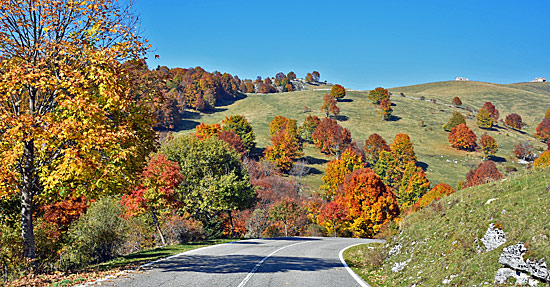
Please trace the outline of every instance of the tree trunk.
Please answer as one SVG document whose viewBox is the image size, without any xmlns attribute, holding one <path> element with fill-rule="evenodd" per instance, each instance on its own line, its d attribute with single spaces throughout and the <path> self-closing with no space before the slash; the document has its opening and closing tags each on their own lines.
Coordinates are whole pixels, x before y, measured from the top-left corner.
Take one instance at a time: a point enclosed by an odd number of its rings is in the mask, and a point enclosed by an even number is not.
<svg viewBox="0 0 550 287">
<path fill-rule="evenodd" d="M 230 221 L 230 237 L 231 239 L 234 233 L 234 228 L 232 215 L 232 211 L 230 211 L 232 210 L 228 211 L 228 213 Z"/>
<path fill-rule="evenodd" d="M 158 233 L 160 237 L 162 245 L 165 246 L 166 244 L 166 242 L 161 230 L 160 227 L 157 216 L 156 215 L 155 211 L 153 207 L 150 207 L 150 211 L 152 215 L 153 221 L 153 222 Z"/>
<path fill-rule="evenodd" d="M 284 221 L 285 231 L 285 237 L 288 237 L 287 223 L 285 222 Z"/>
<path fill-rule="evenodd" d="M 34 163 L 34 141 L 24 143 L 24 152 L 21 164 L 21 234 L 23 241 L 23 256 L 28 259 L 34 260 L 36 257 L 35 238 L 34 237 L 32 213 L 33 215 L 33 198 L 37 184 L 35 176 Z"/>
</svg>

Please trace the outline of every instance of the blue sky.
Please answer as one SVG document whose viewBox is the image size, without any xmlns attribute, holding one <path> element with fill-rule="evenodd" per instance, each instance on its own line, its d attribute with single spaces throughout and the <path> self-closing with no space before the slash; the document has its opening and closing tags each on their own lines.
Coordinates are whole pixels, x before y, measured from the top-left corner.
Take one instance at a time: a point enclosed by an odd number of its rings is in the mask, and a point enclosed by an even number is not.
<svg viewBox="0 0 550 287">
<path fill-rule="evenodd" d="M 188 67 L 200 66 L 209 71 L 216 70 L 238 75 L 240 79 L 273 76 L 278 72 L 294 71 L 300 78 L 314 70 L 320 71 L 321 79 L 353 89 L 371 89 L 378 86 L 391 87 L 454 79 L 458 75 L 474 80 L 501 83 L 524 82 L 540 76 L 550 78 L 550 0 L 499 1 L 485 0 L 471 1 L 407 1 L 397 0 L 375 1 L 277 1 L 135 0 L 135 12 L 140 16 L 142 31 L 152 46 L 148 60 L 149 66 Z M 154 54 L 160 55 L 160 59 L 154 59 Z"/>
</svg>

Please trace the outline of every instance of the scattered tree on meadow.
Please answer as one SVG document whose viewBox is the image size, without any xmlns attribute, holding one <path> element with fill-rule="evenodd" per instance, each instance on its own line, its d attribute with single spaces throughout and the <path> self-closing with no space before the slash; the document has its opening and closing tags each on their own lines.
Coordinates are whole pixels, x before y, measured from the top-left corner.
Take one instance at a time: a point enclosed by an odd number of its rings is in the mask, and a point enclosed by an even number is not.
<svg viewBox="0 0 550 287">
<path fill-rule="evenodd" d="M 200 123 L 196 128 L 196 131 L 195 136 L 200 139 L 204 139 L 209 138 L 213 136 L 217 136 L 221 130 L 221 125 L 216 123 L 214 124 L 209 125 L 204 123 Z"/>
<path fill-rule="evenodd" d="M 358 169 L 364 168 L 365 166 L 360 155 L 352 149 L 348 147 L 342 154 L 339 159 L 335 159 L 327 163 L 326 167 L 325 174 L 322 178 L 324 185 L 321 186 L 321 189 L 325 190 L 325 198 L 332 200 L 336 193 L 338 188 L 344 181 L 345 176 L 351 172 Z"/>
<path fill-rule="evenodd" d="M 201 221 L 207 226 L 217 220 L 218 213 L 226 213 L 230 215 L 232 211 L 245 209 L 250 207 L 256 198 L 256 194 L 250 183 L 250 178 L 246 166 L 241 160 L 241 156 L 224 142 L 215 137 L 200 140 L 193 136 L 180 135 L 171 139 L 161 148 L 161 152 L 170 160 L 179 163 L 183 180 L 176 190 L 177 201 L 181 202 L 180 210 L 189 214 L 194 218 Z"/>
<path fill-rule="evenodd" d="M 241 115 L 232 115 L 225 118 L 222 122 L 222 130 L 233 130 L 240 137 L 243 144 L 247 153 L 251 152 L 255 146 L 255 135 L 252 127 L 245 117 Z"/>
<path fill-rule="evenodd" d="M 540 168 L 546 167 L 550 167 L 550 150 L 548 150 L 544 152 L 534 161 L 534 166 Z"/>
<path fill-rule="evenodd" d="M 376 89 L 369 91 L 368 99 L 372 101 L 375 104 L 380 104 L 381 101 L 385 99 L 388 99 L 389 101 L 390 95 L 388 90 L 381 87 L 377 87 Z"/>
<path fill-rule="evenodd" d="M 452 101 L 452 105 L 457 106 L 457 107 L 462 105 L 462 102 L 458 96 L 455 96 Z"/>
<path fill-rule="evenodd" d="M 277 89 L 270 84 L 264 83 L 260 83 L 259 86 L 259 93 L 264 94 L 272 93 L 276 93 L 277 91 Z M 268 77 L 266 80 L 269 79 Z"/>
<path fill-rule="evenodd" d="M 296 79 L 296 75 L 295 73 L 291 71 L 291 73 L 290 71 L 287 75 L 287 78 L 291 80 L 295 80 Z"/>
<path fill-rule="evenodd" d="M 486 133 L 484 134 L 483 134 L 480 140 L 480 146 L 482 151 L 485 156 L 486 157 L 492 155 L 493 155 L 497 152 L 498 148 L 497 142 L 496 141 L 493 137 L 486 134 Z"/>
<path fill-rule="evenodd" d="M 460 112 L 454 111 L 451 117 L 447 123 L 443 125 L 443 129 L 448 132 L 450 132 L 452 129 L 461 124 L 466 124 L 465 118 Z"/>
<path fill-rule="evenodd" d="M 419 201 L 415 205 L 415 209 L 417 210 L 426 206 L 430 204 L 434 201 L 438 200 L 455 192 L 455 191 L 452 187 L 445 183 L 440 183 L 435 186 L 425 194 L 423 195 Z"/>
<path fill-rule="evenodd" d="M 326 117 L 327 118 L 328 118 L 330 113 L 331 113 L 336 116 L 340 114 L 340 109 L 336 106 L 337 100 L 332 97 L 328 94 L 327 93 L 324 97 L 322 106 L 321 107 L 321 111 L 325 113 Z"/>
<path fill-rule="evenodd" d="M 515 145 L 514 152 L 517 158 L 529 161 L 533 160 L 535 156 L 535 149 L 533 145 L 528 142 L 522 142 Z"/>
<path fill-rule="evenodd" d="M 321 121 L 317 116 L 308 115 L 299 129 L 299 134 L 303 140 L 309 143 L 313 143 L 313 134 Z"/>
<path fill-rule="evenodd" d="M 347 222 L 348 212 L 344 203 L 339 200 L 330 202 L 324 207 L 319 215 L 318 221 L 320 225 L 326 228 L 328 234 L 333 234 L 334 237 L 338 236 L 338 230 L 343 229 L 343 225 Z"/>
<path fill-rule="evenodd" d="M 461 124 L 456 127 L 452 129 L 448 137 L 449 143 L 451 143 L 452 147 L 463 150 L 470 151 L 475 150 L 477 137 L 476 137 L 475 133 L 464 124 Z"/>
<path fill-rule="evenodd" d="M 331 89 L 330 94 L 331 97 L 337 99 L 335 100 L 340 100 L 344 98 L 346 94 L 346 91 L 344 87 L 338 84 L 334 84 Z"/>
<path fill-rule="evenodd" d="M 255 93 L 255 87 L 254 83 L 250 82 L 246 82 L 246 92 L 249 93 Z"/>
<path fill-rule="evenodd" d="M 140 88 L 144 83 L 139 81 L 120 63 L 121 59 L 135 59 L 144 55 L 144 41 L 136 33 L 136 18 L 129 14 L 123 4 L 112 1 L 95 1 L 94 5 L 81 1 L 3 1 L 0 19 L 0 104 L 2 110 L 0 120 L 0 159 L 0 199 L 16 198 L 21 208 L 20 224 L 24 258 L 36 259 L 33 217 L 40 205 L 71 196 L 85 195 L 90 199 L 109 193 L 120 192 L 127 182 L 133 180 L 135 173 L 141 169 L 146 157 L 155 147 L 152 115 L 145 106 L 150 96 Z"/>
<path fill-rule="evenodd" d="M 484 108 L 483 108 L 481 109 L 480 109 L 476 117 L 478 126 L 483 129 L 491 129 L 495 123 L 494 119 L 493 118 L 488 110 Z"/>
<path fill-rule="evenodd" d="M 536 137 L 546 142 L 550 140 L 550 118 L 544 118 L 541 123 L 537 126 L 535 136 Z"/>
<path fill-rule="evenodd" d="M 371 165 L 375 165 L 379 158 L 380 152 L 385 151 L 391 151 L 385 140 L 381 136 L 376 133 L 370 135 L 368 139 L 365 142 L 363 149 L 367 162 Z"/>
<path fill-rule="evenodd" d="M 521 129 L 523 126 L 523 124 L 521 116 L 515 113 L 513 113 L 511 114 L 506 116 L 505 121 L 505 123 L 506 125 L 515 129 L 521 130 Z"/>
<path fill-rule="evenodd" d="M 499 118 L 499 112 L 494 105 L 490 102 L 486 102 L 482 108 L 482 109 L 486 109 L 489 113 L 494 123 L 497 123 Z"/>
<path fill-rule="evenodd" d="M 314 80 L 313 75 L 310 73 L 308 73 L 305 78 L 305 81 L 309 83 L 313 82 Z"/>
<path fill-rule="evenodd" d="M 339 158 L 341 152 L 351 145 L 351 134 L 349 130 L 338 125 L 337 121 L 329 118 L 324 118 L 319 124 L 316 129 L 312 136 L 315 146 L 319 148 L 323 153 L 327 154 L 331 154 L 336 156 L 336 158 Z"/>
<path fill-rule="evenodd" d="M 177 163 L 169 160 L 163 154 L 157 154 L 152 157 L 143 171 L 139 180 L 139 184 L 127 194 L 123 195 L 121 203 L 125 208 L 127 216 L 136 216 L 149 212 L 152 217 L 154 226 L 160 237 L 163 245 L 167 245 L 160 227 L 158 216 L 167 214 L 174 208 L 178 207 L 175 191 L 184 178 L 180 172 L 180 168 Z"/>
<path fill-rule="evenodd" d="M 285 85 L 283 91 L 284 92 L 292 92 L 294 89 L 292 85 L 292 84 L 289 83 Z"/>
<path fill-rule="evenodd" d="M 380 103 L 378 112 L 381 118 L 387 121 L 391 119 L 393 110 L 391 107 L 392 102 L 388 99 L 383 99 Z"/>
<path fill-rule="evenodd" d="M 354 237 L 372 237 L 380 230 L 381 226 L 399 216 L 400 211 L 395 194 L 382 181 L 371 169 L 365 168 L 356 170 L 346 176 L 343 185 L 344 194 L 341 199 L 349 213 L 350 223 L 349 228 Z"/>
<path fill-rule="evenodd" d="M 317 71 L 313 71 L 312 74 L 313 80 L 317 82 L 320 80 L 320 73 Z"/>
<path fill-rule="evenodd" d="M 499 180 L 503 178 L 503 176 L 498 170 L 495 163 L 492 161 L 485 161 L 480 164 L 477 169 L 469 171 L 466 176 L 466 182 L 465 187 L 469 187 L 484 184 L 495 180 Z"/>
</svg>

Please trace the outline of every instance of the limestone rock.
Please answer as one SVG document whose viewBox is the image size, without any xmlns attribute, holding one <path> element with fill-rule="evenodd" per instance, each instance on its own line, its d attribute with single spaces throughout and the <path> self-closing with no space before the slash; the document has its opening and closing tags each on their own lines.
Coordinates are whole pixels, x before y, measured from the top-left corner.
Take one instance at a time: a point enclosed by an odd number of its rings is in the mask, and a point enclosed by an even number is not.
<svg viewBox="0 0 550 287">
<path fill-rule="evenodd" d="M 481 241 L 485 247 L 486 252 L 493 250 L 497 248 L 506 242 L 506 235 L 503 230 L 500 229 L 495 226 L 495 224 L 491 223 L 489 227 Z"/>
<path fill-rule="evenodd" d="M 393 267 L 391 269 L 392 272 L 399 272 L 403 270 L 412 259 L 413 258 L 409 258 L 408 260 L 401 262 L 394 263 Z"/>
<path fill-rule="evenodd" d="M 527 250 L 523 243 L 519 242 L 517 244 L 504 248 L 501 255 L 499 259 L 499 263 L 514 269 L 521 271 L 528 271 L 529 267 L 523 259 L 523 255 Z"/>
</svg>

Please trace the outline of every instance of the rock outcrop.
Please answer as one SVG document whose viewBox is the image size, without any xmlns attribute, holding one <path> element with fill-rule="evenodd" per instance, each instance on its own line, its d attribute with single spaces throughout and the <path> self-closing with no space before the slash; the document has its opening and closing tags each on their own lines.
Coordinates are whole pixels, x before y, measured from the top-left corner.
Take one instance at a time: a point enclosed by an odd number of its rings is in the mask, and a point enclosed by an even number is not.
<svg viewBox="0 0 550 287">
<path fill-rule="evenodd" d="M 527 249 L 523 243 L 519 242 L 519 243 L 504 248 L 498 262 L 506 267 L 499 269 L 495 277 L 495 283 L 505 283 L 507 279 L 513 276 L 518 284 L 528 284 L 531 286 L 537 285 L 537 281 L 550 282 L 550 275 L 545 260 L 541 259 L 533 259 L 529 258 L 526 262 L 523 257 L 527 251 Z"/>
</svg>

